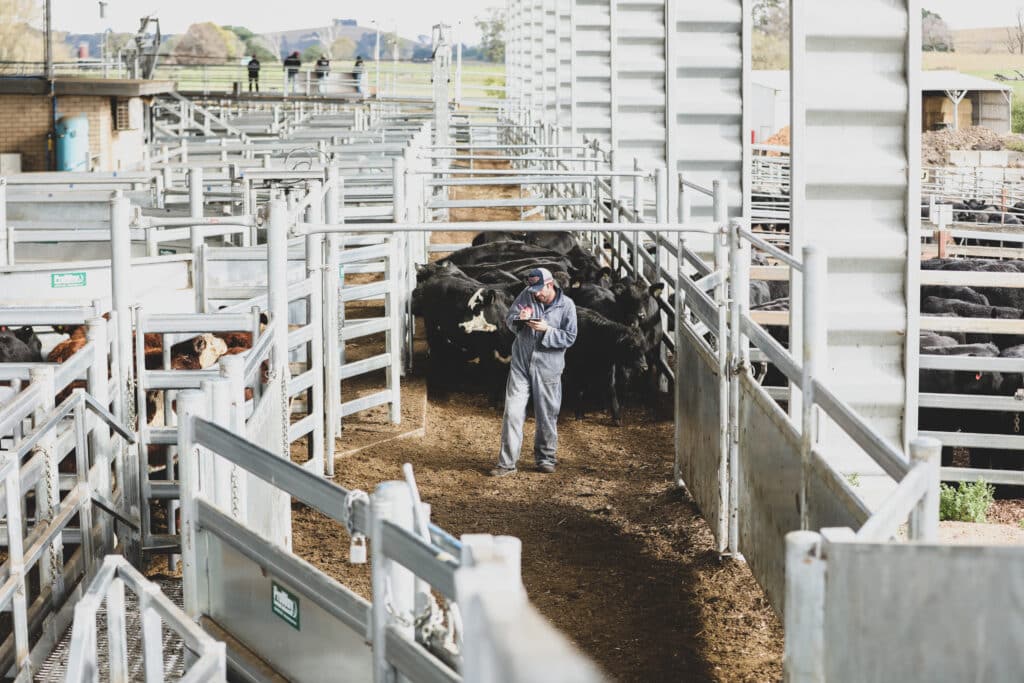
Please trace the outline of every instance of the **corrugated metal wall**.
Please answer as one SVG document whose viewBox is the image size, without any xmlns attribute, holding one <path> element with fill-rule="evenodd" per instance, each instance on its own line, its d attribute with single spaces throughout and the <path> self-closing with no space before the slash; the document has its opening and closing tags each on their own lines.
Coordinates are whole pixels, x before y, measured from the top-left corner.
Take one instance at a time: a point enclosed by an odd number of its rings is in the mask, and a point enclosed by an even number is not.
<svg viewBox="0 0 1024 683">
<path fill-rule="evenodd" d="M 608 0 L 574 0 L 573 13 L 573 50 L 575 65 L 575 76 L 572 93 L 575 112 L 574 140 L 580 140 L 582 136 L 595 137 L 608 144 L 612 141 L 611 116 L 612 89 L 611 85 L 610 16 L 610 6 Z"/>
<path fill-rule="evenodd" d="M 617 0 L 614 4 L 614 54 L 613 87 L 615 95 L 614 116 L 617 162 L 620 167 L 632 166 L 635 160 L 642 168 L 650 170 L 666 166 L 667 152 L 666 119 L 666 9 L 664 0 Z M 644 201 L 653 200 L 653 184 L 646 183 Z"/>
<path fill-rule="evenodd" d="M 572 119 L 573 57 L 573 15 L 572 11 L 574 0 L 556 0 L 557 14 L 557 49 L 558 59 L 557 63 L 558 77 L 556 126 L 563 134 L 563 140 L 571 143 Z"/>
<path fill-rule="evenodd" d="M 745 173 L 749 166 L 749 126 L 744 123 L 743 90 L 749 79 L 750 66 L 749 44 L 750 26 L 749 6 L 745 13 L 743 0 L 704 0 L 699 3 L 668 2 L 668 58 L 671 77 L 668 82 L 668 150 L 669 166 L 692 182 L 709 187 L 714 179 L 723 179 L 728 182 L 730 193 L 728 202 L 731 216 L 744 216 L 744 193 L 749 194 L 749 182 L 744 182 Z M 710 217 L 713 211 L 710 198 L 697 195 L 692 204 L 694 217 Z M 670 215 L 676 215 L 676 193 L 670 192 Z"/>
<path fill-rule="evenodd" d="M 916 414 L 917 342 L 916 316 L 907 315 L 917 310 L 917 258 L 908 258 L 908 243 L 917 249 L 919 229 L 920 109 L 917 78 L 920 59 L 920 4 L 913 0 L 863 0 L 852 14 L 843 0 L 794 0 L 792 95 L 792 239 L 795 254 L 805 245 L 815 245 L 827 254 L 827 291 L 825 295 L 827 342 L 817 354 L 828 385 L 895 445 L 901 446 L 917 426 L 904 420 L 905 414 Z M 868 472 L 877 469 L 835 427 L 823 424 L 820 438 L 842 471 Z M 794 337 L 799 358 L 800 303 L 794 303 Z M 872 482 L 864 482 L 860 491 L 867 494 Z"/>
</svg>

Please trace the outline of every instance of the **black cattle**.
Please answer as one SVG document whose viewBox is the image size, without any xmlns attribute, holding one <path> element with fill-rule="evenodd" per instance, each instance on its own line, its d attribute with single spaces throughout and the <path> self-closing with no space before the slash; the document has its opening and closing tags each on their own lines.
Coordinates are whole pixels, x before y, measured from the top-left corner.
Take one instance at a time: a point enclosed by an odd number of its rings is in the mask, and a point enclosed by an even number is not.
<svg viewBox="0 0 1024 683">
<path fill-rule="evenodd" d="M 998 394 L 1002 390 L 1003 374 L 994 372 L 921 369 L 919 373 L 919 389 L 921 393 L 948 394 L 988 395 Z M 937 408 L 919 408 L 918 429 L 926 431 L 984 433 L 990 429 L 991 416 L 987 413 L 969 410 Z M 999 349 L 993 344 L 956 344 L 954 338 L 925 332 L 921 337 L 920 353 L 922 358 L 929 356 L 962 356 L 991 358 L 999 356 Z M 971 449 L 968 456 L 972 466 L 980 465 L 988 456 L 977 449 Z M 954 463 L 954 447 L 944 447 L 942 453 L 942 463 L 947 466 Z"/>
<path fill-rule="evenodd" d="M 952 346 L 965 343 L 963 340 L 959 340 L 946 334 L 941 334 L 927 331 L 923 331 L 918 334 L 920 339 L 919 344 L 920 347 L 935 347 Z"/>
<path fill-rule="evenodd" d="M 750 281 L 749 286 L 749 305 L 752 307 L 765 304 L 777 297 L 773 297 L 771 290 L 770 283 L 765 281 Z"/>
<path fill-rule="evenodd" d="M 1014 273 L 1024 272 L 1024 262 L 1018 261 L 997 261 L 981 259 L 955 259 L 949 258 L 941 259 L 937 258 L 922 261 L 921 266 L 923 270 L 939 270 Z M 974 287 L 976 292 L 985 296 L 992 305 L 1024 309 L 1024 289 L 1004 287 Z"/>
<path fill-rule="evenodd" d="M 42 360 L 40 353 L 32 348 L 16 335 L 14 331 L 6 327 L 0 327 L 0 362 L 24 363 L 41 362 Z"/>
<path fill-rule="evenodd" d="M 920 371 L 920 391 L 927 393 L 993 394 L 999 393 L 1003 381 L 1002 374 L 995 372 L 933 370 Z M 998 347 L 990 343 L 958 344 L 949 343 L 950 338 L 942 339 L 938 346 L 928 346 L 922 345 L 930 340 L 922 335 L 920 351 L 921 355 L 962 356 L 991 358 L 998 357 L 1000 352 Z"/>
<path fill-rule="evenodd" d="M 36 359 L 32 362 L 42 362 L 43 358 L 41 353 L 42 343 L 32 327 L 28 326 L 23 326 L 14 330 L 15 336 L 29 347 Z"/>
<path fill-rule="evenodd" d="M 925 285 L 921 287 L 921 294 L 922 300 L 928 297 L 937 297 L 945 299 L 954 299 L 987 306 L 990 305 L 988 298 L 971 287 L 957 286 Z"/>
<path fill-rule="evenodd" d="M 954 299 L 945 299 L 934 296 L 928 296 L 923 299 L 921 305 L 921 311 L 928 314 L 941 313 L 953 313 L 959 317 L 982 318 L 1016 319 L 1021 317 L 1021 310 L 1009 307 L 985 305 Z"/>
<path fill-rule="evenodd" d="M 430 278 L 417 286 L 412 295 L 413 314 L 423 317 L 428 346 L 429 360 L 427 375 L 428 387 L 434 391 L 442 390 L 464 378 L 467 363 L 479 365 L 486 376 L 503 374 L 510 355 L 512 336 L 504 321 L 513 296 L 499 289 L 484 286 L 464 276 L 441 274 Z M 488 386 L 501 388 L 501 381 L 490 380 Z M 496 398 L 498 393 L 492 391 L 492 398 Z"/>
<path fill-rule="evenodd" d="M 511 261 L 525 259 L 540 259 L 561 260 L 566 256 L 554 251 L 516 241 L 507 240 L 467 247 L 453 253 L 441 261 L 452 263 L 461 267 L 483 264 L 498 264 Z"/>
<path fill-rule="evenodd" d="M 475 279 L 479 282 L 492 285 L 503 284 L 514 282 L 521 284 L 523 281 L 518 277 L 503 269 L 492 269 L 485 270 L 476 275 Z"/>
<path fill-rule="evenodd" d="M 526 258 L 474 264 L 462 266 L 461 269 L 465 274 L 475 278 L 483 273 L 496 270 L 504 270 L 518 277 L 524 277 L 531 270 L 535 268 L 545 268 L 552 272 L 559 271 L 573 272 L 574 270 L 568 259 L 561 257 L 555 258 Z"/>
<path fill-rule="evenodd" d="M 525 238 L 525 243 L 554 251 L 564 254 L 568 254 L 574 247 L 578 246 L 578 242 L 572 233 L 564 231 L 555 231 L 551 232 L 536 232 L 526 233 Z"/>
<path fill-rule="evenodd" d="M 610 288 L 593 283 L 577 283 L 573 283 L 564 293 L 579 307 L 584 307 L 597 312 L 609 319 L 625 324 L 625 315 L 621 315 L 617 305 L 615 295 Z"/>
<path fill-rule="evenodd" d="M 500 231 L 496 232 L 482 232 L 477 234 L 472 241 L 472 246 L 478 246 L 491 243 L 505 241 L 516 241 L 523 242 L 526 237 L 526 233 L 514 232 L 507 232 Z"/>
<path fill-rule="evenodd" d="M 647 366 L 643 334 L 638 328 L 622 325 L 586 308 L 577 308 L 578 332 L 575 344 L 567 351 L 564 378 L 565 393 L 573 406 L 577 420 L 585 416 L 585 397 L 599 397 L 606 400 L 612 419 L 617 425 L 621 423 L 621 407 L 618 394 L 618 368 L 641 374 L 647 372 Z"/>
<path fill-rule="evenodd" d="M 434 277 L 441 276 L 456 276 L 467 277 L 465 273 L 457 266 L 451 263 L 442 261 L 418 265 L 416 265 L 417 275 L 417 284 L 421 284 Z"/>
<path fill-rule="evenodd" d="M 612 278 L 612 269 L 602 266 L 598 258 L 577 243 L 565 255 L 570 261 L 575 271 L 573 275 L 575 281 L 601 284 L 606 286 L 611 284 Z"/>
</svg>

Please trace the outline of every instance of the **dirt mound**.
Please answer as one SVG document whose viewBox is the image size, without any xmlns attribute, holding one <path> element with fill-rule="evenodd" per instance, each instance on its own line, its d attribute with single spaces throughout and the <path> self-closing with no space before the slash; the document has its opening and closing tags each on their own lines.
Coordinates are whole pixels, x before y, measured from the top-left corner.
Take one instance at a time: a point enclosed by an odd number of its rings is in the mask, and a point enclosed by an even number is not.
<svg viewBox="0 0 1024 683">
<path fill-rule="evenodd" d="M 990 129 L 978 126 L 959 130 L 931 131 L 923 133 L 921 150 L 922 166 L 948 166 L 948 150 L 978 150 L 995 151 L 1003 149 L 1003 143 L 1001 137 L 995 132 Z"/>
<path fill-rule="evenodd" d="M 765 140 L 763 144 L 789 147 L 791 143 L 790 132 L 790 126 L 786 126 Z M 767 155 L 776 157 L 781 156 L 781 152 L 770 151 L 765 154 Z"/>
<path fill-rule="evenodd" d="M 767 139 L 764 144 L 770 145 L 789 146 L 790 144 L 790 127 L 786 126 Z"/>
</svg>

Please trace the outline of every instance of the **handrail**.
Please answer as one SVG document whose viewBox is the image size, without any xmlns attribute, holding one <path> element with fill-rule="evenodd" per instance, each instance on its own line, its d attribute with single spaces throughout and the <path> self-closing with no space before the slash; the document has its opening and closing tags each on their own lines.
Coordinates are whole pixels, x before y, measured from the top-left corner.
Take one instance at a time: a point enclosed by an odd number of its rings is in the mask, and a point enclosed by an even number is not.
<svg viewBox="0 0 1024 683">
<path fill-rule="evenodd" d="M 745 239 L 760 250 L 765 252 L 782 261 L 795 270 L 803 273 L 803 264 L 791 254 L 782 250 L 759 237 L 750 231 L 739 227 L 739 234 Z"/>
<path fill-rule="evenodd" d="M 679 181 L 680 188 L 687 187 L 702 193 L 713 198 L 714 194 L 714 191 L 705 187 L 687 180 L 680 176 Z"/>
</svg>

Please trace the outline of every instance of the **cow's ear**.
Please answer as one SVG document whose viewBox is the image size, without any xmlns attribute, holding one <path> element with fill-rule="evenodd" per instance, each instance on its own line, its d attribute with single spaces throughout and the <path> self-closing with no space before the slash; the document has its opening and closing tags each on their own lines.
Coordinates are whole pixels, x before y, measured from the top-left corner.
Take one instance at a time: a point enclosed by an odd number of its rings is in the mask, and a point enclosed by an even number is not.
<svg viewBox="0 0 1024 683">
<path fill-rule="evenodd" d="M 426 268 L 426 264 L 415 264 L 416 272 L 418 273 L 422 273 L 424 272 Z"/>
<path fill-rule="evenodd" d="M 649 291 L 652 296 L 656 297 L 660 297 L 665 289 L 665 283 L 660 282 L 651 286 Z"/>
</svg>

